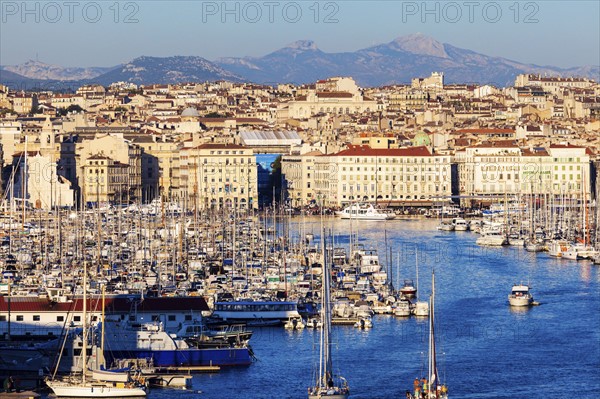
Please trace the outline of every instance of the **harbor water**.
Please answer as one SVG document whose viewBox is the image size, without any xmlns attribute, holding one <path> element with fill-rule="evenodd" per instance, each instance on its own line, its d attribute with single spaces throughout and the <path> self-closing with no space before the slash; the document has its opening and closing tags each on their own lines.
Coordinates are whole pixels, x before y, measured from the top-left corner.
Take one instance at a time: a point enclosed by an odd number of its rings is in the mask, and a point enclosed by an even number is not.
<svg viewBox="0 0 600 399">
<path fill-rule="evenodd" d="M 476 234 L 469 232 L 445 232 L 436 230 L 437 221 L 424 219 L 357 222 L 328 218 L 324 225 L 331 230 L 335 245 L 347 246 L 351 229 L 365 248 L 378 248 L 381 264 L 390 265 L 395 286 L 406 278 L 416 280 L 416 261 L 418 257 L 419 299 L 426 300 L 431 292 L 431 270 L 436 269 L 436 328 L 439 377 L 448 387 L 451 398 L 599 398 L 600 393 L 600 268 L 589 261 L 573 261 L 551 258 L 545 253 L 530 253 L 518 247 L 486 248 L 475 245 Z M 334 351 L 334 366 L 349 381 L 352 399 L 404 398 L 415 377 L 426 377 L 428 320 L 413 317 L 404 319 L 383 315 L 374 317 L 372 330 L 358 330 L 351 326 L 333 327 Z M 152 399 L 198 398 L 217 399 L 306 398 L 308 387 L 313 384 L 318 353 L 319 331 L 287 331 L 282 328 L 255 329 L 251 344 L 258 360 L 249 367 L 225 369 L 216 374 L 199 374 L 194 376 L 192 390 L 153 389 L 148 397 Z M 530 284 L 534 298 L 541 305 L 524 309 L 510 308 L 507 298 L 513 283 Z M 320 222 L 318 218 L 306 219 L 302 228 L 298 217 L 290 223 L 290 236 L 311 233 L 319 240 Z"/>
</svg>

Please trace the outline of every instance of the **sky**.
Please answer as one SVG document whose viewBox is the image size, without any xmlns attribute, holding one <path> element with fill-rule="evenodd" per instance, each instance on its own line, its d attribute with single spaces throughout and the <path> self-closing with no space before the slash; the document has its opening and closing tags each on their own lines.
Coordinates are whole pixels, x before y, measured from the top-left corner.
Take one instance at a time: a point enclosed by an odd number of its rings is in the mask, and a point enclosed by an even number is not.
<svg viewBox="0 0 600 399">
<path fill-rule="evenodd" d="M 0 65 L 15 65 L 34 59 L 62 66 L 114 66 L 142 55 L 151 56 L 196 55 L 212 60 L 222 57 L 263 56 L 297 40 L 312 39 L 323 52 L 353 51 L 374 45 L 389 42 L 400 36 L 419 32 L 442 42 L 488 55 L 499 56 L 521 62 L 562 67 L 600 64 L 600 1 L 475 1 L 302 1 L 271 0 L 247 1 L 132 1 L 98 0 L 14 1 L 0 0 Z"/>
</svg>

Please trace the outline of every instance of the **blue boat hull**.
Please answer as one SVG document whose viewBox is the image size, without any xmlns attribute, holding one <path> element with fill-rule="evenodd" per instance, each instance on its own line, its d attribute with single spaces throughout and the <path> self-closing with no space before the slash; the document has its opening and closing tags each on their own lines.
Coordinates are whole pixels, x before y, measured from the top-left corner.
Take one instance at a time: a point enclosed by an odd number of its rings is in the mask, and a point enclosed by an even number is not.
<svg viewBox="0 0 600 399">
<path fill-rule="evenodd" d="M 194 349 L 172 350 L 151 350 L 115 351 L 107 352 L 105 355 L 109 364 L 118 359 L 152 359 L 155 367 L 209 366 L 246 366 L 252 363 L 248 348 L 212 348 L 210 349 Z"/>
</svg>

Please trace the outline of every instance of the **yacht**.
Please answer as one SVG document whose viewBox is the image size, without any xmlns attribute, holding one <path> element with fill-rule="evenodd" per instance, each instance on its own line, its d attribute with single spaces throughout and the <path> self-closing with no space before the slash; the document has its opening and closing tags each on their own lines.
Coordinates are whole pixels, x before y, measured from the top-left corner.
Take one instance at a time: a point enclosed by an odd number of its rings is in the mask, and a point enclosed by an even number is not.
<svg viewBox="0 0 600 399">
<path fill-rule="evenodd" d="M 564 252 L 566 252 L 569 248 L 569 244 L 567 240 L 553 240 L 549 242 L 548 250 L 548 254 L 553 257 L 562 257 Z"/>
<path fill-rule="evenodd" d="M 525 247 L 526 251 L 531 252 L 539 252 L 544 251 L 546 247 L 545 248 L 544 242 L 543 240 L 535 238 L 534 238 L 527 240 L 525 243 Z"/>
<path fill-rule="evenodd" d="M 592 259 L 596 256 L 597 252 L 591 247 L 582 243 L 575 243 L 569 247 L 566 251 L 562 252 L 562 257 L 566 259 L 575 260 Z"/>
<path fill-rule="evenodd" d="M 498 230 L 488 230 L 479 237 L 476 241 L 477 245 L 487 246 L 502 246 L 508 244 L 508 240 L 505 234 Z"/>
<path fill-rule="evenodd" d="M 336 213 L 342 219 L 370 220 L 387 220 L 394 219 L 395 215 L 394 213 L 384 209 L 379 209 L 375 208 L 372 204 L 366 203 L 356 203 L 348 206 L 341 211 Z"/>
<path fill-rule="evenodd" d="M 406 317 L 410 316 L 411 313 L 410 304 L 409 300 L 404 297 L 401 297 L 399 301 L 396 303 L 394 311 L 394 315 L 398 317 Z"/>
<path fill-rule="evenodd" d="M 455 225 L 449 222 L 443 221 L 437 227 L 438 230 L 443 231 L 454 231 L 455 229 Z"/>
<path fill-rule="evenodd" d="M 533 298 L 530 292 L 530 287 L 526 285 L 518 284 L 520 285 L 514 285 L 512 288 L 511 294 L 508 295 L 508 299 L 511 306 L 530 306 L 533 302 Z"/>
<path fill-rule="evenodd" d="M 456 231 L 468 231 L 469 229 L 469 224 L 465 219 L 461 218 L 454 218 L 451 223 L 454 227 L 455 232 Z"/>
</svg>

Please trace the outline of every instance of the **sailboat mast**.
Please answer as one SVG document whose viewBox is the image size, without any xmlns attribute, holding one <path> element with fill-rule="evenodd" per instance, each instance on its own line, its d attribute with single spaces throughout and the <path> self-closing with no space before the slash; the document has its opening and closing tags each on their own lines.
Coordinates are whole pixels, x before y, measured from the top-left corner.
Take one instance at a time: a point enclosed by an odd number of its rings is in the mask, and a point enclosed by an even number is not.
<svg viewBox="0 0 600 399">
<path fill-rule="evenodd" d="M 84 385 L 86 382 L 86 374 L 87 346 L 88 348 L 87 341 L 87 296 L 86 292 L 87 282 L 87 264 L 84 260 L 83 279 L 83 310 L 82 314 L 83 326 L 83 337 L 82 360 L 82 381 Z"/>
<path fill-rule="evenodd" d="M 429 354 L 428 391 L 430 397 L 435 398 L 436 396 L 438 381 L 436 358 L 435 336 L 434 332 L 435 326 L 435 275 L 432 270 L 432 292 L 430 298 L 430 306 L 429 329 Z"/>
</svg>

